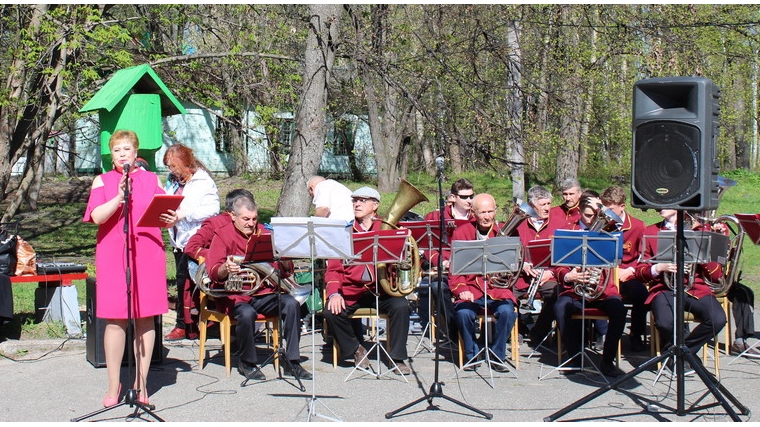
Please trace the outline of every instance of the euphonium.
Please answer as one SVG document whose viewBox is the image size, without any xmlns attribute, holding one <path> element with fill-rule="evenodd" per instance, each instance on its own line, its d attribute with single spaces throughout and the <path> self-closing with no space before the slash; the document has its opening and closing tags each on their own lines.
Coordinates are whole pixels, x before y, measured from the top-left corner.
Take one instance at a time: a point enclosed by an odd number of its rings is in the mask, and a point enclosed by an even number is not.
<svg viewBox="0 0 760 427">
<path fill-rule="evenodd" d="M 534 209 L 527 203 L 515 197 L 513 206 L 508 217 L 499 231 L 499 236 L 509 236 L 526 218 L 537 218 L 538 216 Z M 516 282 L 522 269 L 524 258 L 522 251 L 522 246 L 520 246 L 520 251 L 517 255 L 519 259 L 518 268 L 514 273 L 506 273 L 488 274 L 486 277 L 489 286 L 497 288 L 503 288 L 508 289 L 512 287 Z"/>
<path fill-rule="evenodd" d="M 413 292 L 421 279 L 421 261 L 418 246 L 415 239 L 410 236 L 408 243 L 405 247 L 404 260 L 396 265 L 394 271 L 390 275 L 387 265 L 383 263 L 377 263 L 377 276 L 378 282 L 386 294 L 393 296 L 405 296 Z M 399 190 L 394 199 L 387 215 L 387 219 L 382 221 L 381 230 L 396 229 L 399 221 L 411 208 L 423 201 L 428 201 L 427 197 L 406 180 L 401 179 Z"/>
<path fill-rule="evenodd" d="M 212 282 L 206 269 L 205 262 L 200 262 L 194 278 L 196 286 L 207 295 L 214 297 L 225 297 L 235 294 L 240 294 L 250 296 L 255 294 L 266 282 L 270 282 L 275 288 L 279 287 L 290 294 L 302 305 L 307 299 L 311 291 L 310 286 L 299 285 L 292 277 L 281 278 L 277 269 L 267 262 L 248 263 L 241 265 L 240 272 L 230 275 L 224 284 L 224 288 L 217 288 L 211 287 Z"/>
<path fill-rule="evenodd" d="M 600 297 L 604 292 L 609 282 L 609 268 L 600 268 L 592 267 L 588 269 L 590 276 L 588 282 L 575 284 L 573 288 L 576 294 L 588 301 L 593 301 Z M 617 230 L 618 224 L 622 224 L 622 219 L 610 209 L 600 204 L 599 204 L 596 210 L 596 217 L 588 229 L 591 231 L 602 231 L 611 232 Z"/>
</svg>

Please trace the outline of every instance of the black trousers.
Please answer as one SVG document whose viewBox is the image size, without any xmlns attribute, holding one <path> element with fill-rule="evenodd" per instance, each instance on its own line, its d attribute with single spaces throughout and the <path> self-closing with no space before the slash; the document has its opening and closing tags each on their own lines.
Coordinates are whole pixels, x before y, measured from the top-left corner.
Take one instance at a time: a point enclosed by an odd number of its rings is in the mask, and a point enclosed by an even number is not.
<svg viewBox="0 0 760 427">
<path fill-rule="evenodd" d="M 557 301 L 558 289 L 558 284 L 554 281 L 549 281 L 538 287 L 536 293 L 536 298 L 542 301 L 541 311 L 538 316 L 531 332 L 531 337 L 538 337 L 542 338 L 548 334 L 552 327 L 552 323 L 555 319 L 555 311 L 554 307 Z M 529 288 L 521 290 L 512 289 L 517 301 L 528 297 L 527 293 Z"/>
<path fill-rule="evenodd" d="M 710 340 L 725 327 L 727 319 L 721 306 L 715 297 L 711 295 L 699 299 L 684 293 L 684 310 L 701 319 L 701 323 L 684 338 L 684 344 L 692 354 L 697 354 L 701 347 Z M 658 294 L 651 302 L 650 306 L 655 318 L 655 323 L 660 335 L 661 349 L 665 350 L 673 344 L 675 325 L 674 311 L 675 301 L 673 291 L 668 290 Z"/>
<path fill-rule="evenodd" d="M 406 347 L 409 328 L 410 308 L 408 301 L 403 297 L 393 297 L 384 295 L 379 298 L 379 311 L 384 314 L 388 314 L 389 318 L 387 327 L 389 354 L 394 361 L 399 361 L 407 358 L 407 351 Z M 374 294 L 367 292 L 358 302 L 345 308 L 342 312 L 336 315 L 331 312 L 325 307 L 323 314 L 334 339 L 337 343 L 343 358 L 351 357 L 356 351 L 360 344 L 349 317 L 359 308 L 374 308 L 376 303 Z"/>
<path fill-rule="evenodd" d="M 612 363 L 616 357 L 618 345 L 625 326 L 627 311 L 622 300 L 616 296 L 603 299 L 585 302 L 585 308 L 597 308 L 606 314 L 609 318 L 608 327 L 605 339 L 602 360 L 606 363 Z M 580 328 L 586 326 L 581 324 L 577 327 L 573 326 L 571 319 L 572 315 L 581 311 L 583 302 L 568 295 L 563 295 L 558 298 L 554 307 L 558 328 L 562 337 L 562 341 L 571 357 L 580 351 L 580 346 L 586 344 L 581 342 Z"/>
<path fill-rule="evenodd" d="M 180 249 L 174 249 L 174 254 L 176 269 L 176 286 L 177 296 L 175 304 L 176 318 L 175 328 L 186 329 L 184 300 L 185 300 L 185 286 L 186 282 L 189 278 L 188 265 L 188 257 Z"/>
<path fill-rule="evenodd" d="M 640 281 L 634 279 L 620 283 L 619 290 L 624 303 L 632 304 L 631 313 L 630 337 L 635 337 L 640 339 L 646 332 L 646 322 L 647 308 L 644 303 L 648 297 L 648 290 L 645 284 Z"/>
<path fill-rule="evenodd" d="M 442 276 L 440 280 L 442 300 L 438 302 L 438 276 L 431 277 L 426 275 L 418 286 L 419 306 L 418 310 L 422 327 L 425 328 L 430 320 L 430 305 L 443 315 L 443 326 L 438 326 L 438 335 L 443 339 L 450 339 L 455 341 L 457 338 L 457 328 L 453 313 L 454 307 L 450 289 L 448 286 L 448 279 L 446 275 Z"/>
<path fill-rule="evenodd" d="M 249 303 L 239 303 L 234 306 L 233 315 L 237 322 L 235 330 L 238 348 L 237 353 L 242 361 L 251 364 L 258 364 L 258 359 L 254 336 L 254 327 L 258 313 L 268 316 L 276 315 L 278 311 L 278 302 L 277 293 L 258 297 L 253 297 Z M 296 299 L 289 294 L 282 294 L 280 299 L 282 308 L 279 312 L 282 323 L 281 334 L 286 343 L 285 355 L 290 362 L 300 362 L 300 305 Z"/>
</svg>

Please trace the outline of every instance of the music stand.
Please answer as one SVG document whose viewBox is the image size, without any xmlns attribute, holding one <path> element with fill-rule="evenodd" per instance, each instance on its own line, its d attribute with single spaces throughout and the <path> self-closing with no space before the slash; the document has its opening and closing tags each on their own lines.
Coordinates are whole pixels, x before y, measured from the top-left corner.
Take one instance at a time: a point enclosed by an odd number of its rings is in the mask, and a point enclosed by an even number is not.
<svg viewBox="0 0 760 427">
<path fill-rule="evenodd" d="M 495 237 L 480 241 L 452 241 L 452 253 L 449 267 L 452 275 L 483 275 L 505 273 L 517 274 L 521 268 L 522 252 L 522 246 L 519 237 Z M 517 375 L 511 362 L 502 360 L 490 348 L 488 340 L 488 280 L 484 280 L 485 285 L 484 294 L 484 347 L 462 366 L 460 370 L 486 363 L 489 369 L 490 385 L 495 389 L 491 364 L 507 368 L 517 379 Z M 484 356 L 482 361 L 478 359 L 482 352 Z M 491 361 L 491 354 L 497 361 Z"/>
<path fill-rule="evenodd" d="M 417 243 L 419 250 L 423 251 L 432 252 L 440 247 L 444 250 L 450 250 L 449 239 L 444 238 L 445 246 L 441 238 L 441 232 L 438 220 L 424 220 L 422 221 L 410 221 L 400 222 L 397 224 L 399 228 L 408 229 Z M 420 347 L 424 345 L 424 339 L 427 333 L 431 333 L 429 339 L 431 343 L 434 341 L 434 329 L 429 318 L 427 320 L 426 325 L 420 334 L 420 338 L 414 352 L 412 358 L 420 353 Z M 432 307 L 433 295 L 431 290 L 432 278 L 434 276 L 431 271 L 428 278 L 428 312 L 432 314 Z M 425 350 L 432 351 L 432 348 L 425 347 Z M 436 269 L 435 274 L 443 274 Z M 441 252 L 438 256 L 444 256 Z"/>
<path fill-rule="evenodd" d="M 557 230 L 552 238 L 551 247 L 551 264 L 555 266 L 581 267 L 582 269 L 591 268 L 616 268 L 622 257 L 622 233 L 618 232 L 612 233 L 601 231 L 579 230 Z M 539 378 L 540 380 L 556 371 L 585 371 L 584 361 L 587 360 L 595 372 L 602 374 L 585 350 L 585 298 L 581 298 L 581 343 L 580 350 L 554 369 Z M 565 367 L 568 363 L 580 356 L 580 367 Z M 607 381 L 606 377 L 602 377 Z"/>
<path fill-rule="evenodd" d="M 354 256 L 348 265 L 371 265 L 374 270 L 375 286 L 374 294 L 375 298 L 375 325 L 379 323 L 379 292 L 377 276 L 377 263 L 400 263 L 404 258 L 405 251 L 410 250 L 409 239 L 411 235 L 410 231 L 406 229 L 393 229 L 387 230 L 371 231 L 353 234 L 353 244 Z M 356 370 L 360 370 L 369 374 L 374 374 L 378 379 L 395 370 L 408 382 L 405 375 L 401 372 L 384 347 L 380 344 L 379 333 L 376 333 L 374 343 L 359 362 L 354 367 L 344 381 L 347 381 Z M 377 370 L 373 372 L 361 366 L 361 362 L 370 355 L 375 348 L 377 348 Z M 393 366 L 387 372 L 382 373 L 380 358 L 381 350 Z"/>
<path fill-rule="evenodd" d="M 543 421 L 553 421 L 612 389 L 617 389 L 620 385 L 644 371 L 671 356 L 676 355 L 677 383 L 677 415 L 682 416 L 686 414 L 685 403 L 684 359 L 687 359 L 699 377 L 733 421 L 738 422 L 742 421 L 728 402 L 726 397 L 740 410 L 742 415 L 747 415 L 751 412 L 744 406 L 710 373 L 703 366 L 684 344 L 683 320 L 684 316 L 684 289 L 682 285 L 684 278 L 684 262 L 685 242 L 683 225 L 684 221 L 684 210 L 677 210 L 676 261 L 678 268 L 676 275 L 676 282 L 681 286 L 675 286 L 676 302 L 675 312 L 676 332 L 676 343 L 660 355 L 653 358 L 640 365 L 632 371 L 620 377 L 614 382 L 605 386 L 550 415 L 545 417 Z M 712 404 L 689 408 L 691 410 L 697 410 L 717 406 L 717 402 Z"/>
<path fill-rule="evenodd" d="M 293 258 L 309 258 L 312 273 L 314 269 L 314 259 L 341 259 L 346 260 L 353 257 L 351 242 L 352 228 L 345 221 L 318 217 L 293 218 L 279 217 L 273 217 L 270 221 L 273 231 L 273 248 L 275 256 Z M 311 421 L 313 417 L 318 417 L 332 421 L 341 421 L 334 412 L 327 407 L 324 403 L 320 402 L 334 417 L 330 417 L 317 412 L 316 407 L 317 398 L 316 393 L 316 375 L 315 332 L 316 328 L 312 327 L 312 395 L 306 407 L 308 408 L 307 421 Z M 314 274 L 311 274 L 311 293 L 316 296 Z M 315 325 L 316 310 L 310 309 L 312 325 Z"/>
<path fill-rule="evenodd" d="M 245 255 L 241 267 L 250 267 L 258 263 L 267 264 L 280 261 L 281 258 L 274 254 L 272 242 L 274 231 L 272 229 L 272 234 L 266 233 L 261 233 L 256 236 L 256 239 L 249 251 Z M 282 344 L 283 334 L 278 334 L 278 338 L 277 349 L 262 362 L 256 366 L 240 385 L 244 387 L 256 372 L 260 371 L 267 363 L 272 362 L 276 358 L 290 368 L 290 372 L 295 372 L 293 364 L 287 357 L 283 357 L 285 350 Z M 280 331 L 284 331 L 284 325 L 282 319 L 281 291 L 282 287 L 281 285 L 282 271 L 278 275 L 278 288 L 276 292 L 277 300 L 277 313 L 279 328 Z M 301 391 L 307 391 L 298 375 L 294 374 L 294 377 L 298 383 Z M 278 372 L 278 378 L 282 380 L 282 373 L 283 365 L 281 362 Z M 259 278 L 262 282 L 269 279 L 269 277 Z"/>
</svg>

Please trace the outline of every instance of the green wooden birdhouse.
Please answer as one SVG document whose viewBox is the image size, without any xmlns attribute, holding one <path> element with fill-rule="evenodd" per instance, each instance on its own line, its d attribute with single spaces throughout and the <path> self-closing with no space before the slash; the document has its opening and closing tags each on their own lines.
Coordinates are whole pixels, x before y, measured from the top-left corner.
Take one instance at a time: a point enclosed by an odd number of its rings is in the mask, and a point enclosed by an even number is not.
<svg viewBox="0 0 760 427">
<path fill-rule="evenodd" d="M 151 170 L 156 170 L 155 153 L 161 148 L 163 138 L 162 117 L 171 115 L 187 113 L 184 108 L 149 65 L 144 64 L 117 71 L 107 82 L 79 112 L 99 111 L 102 168 L 105 173 L 113 168 L 108 141 L 113 132 L 120 129 L 136 131 L 140 144 L 138 154 L 150 164 Z"/>
</svg>

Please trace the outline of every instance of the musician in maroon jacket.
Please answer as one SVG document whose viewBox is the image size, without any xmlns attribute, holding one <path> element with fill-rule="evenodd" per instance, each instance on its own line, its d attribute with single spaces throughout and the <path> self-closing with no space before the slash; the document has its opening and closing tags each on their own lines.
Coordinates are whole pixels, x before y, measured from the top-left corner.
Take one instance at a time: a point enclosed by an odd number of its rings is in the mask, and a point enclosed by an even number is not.
<svg viewBox="0 0 760 427">
<path fill-rule="evenodd" d="M 495 287 L 488 284 L 484 275 L 459 275 L 449 274 L 449 286 L 455 298 L 454 310 L 457 326 L 460 332 L 465 354 L 465 360 L 470 361 L 480 350 L 475 335 L 477 316 L 480 312 L 487 305 L 489 315 L 493 314 L 496 319 L 495 331 L 491 349 L 501 362 L 505 361 L 507 339 L 517 317 L 515 309 L 516 299 L 511 290 L 503 287 Z M 496 210 L 496 204 L 494 198 L 490 194 L 482 193 L 475 196 L 473 203 L 473 210 L 476 222 L 463 224 L 456 228 L 452 236 L 452 241 L 463 240 L 485 240 L 499 235 L 499 227 L 495 220 Z M 496 363 L 492 369 L 503 373 L 509 369 L 505 366 Z"/>
<path fill-rule="evenodd" d="M 684 344 L 692 354 L 697 354 L 697 351 L 725 326 L 727 320 L 721 305 L 714 296 L 705 278 L 716 283 L 723 275 L 721 265 L 715 261 L 710 263 L 693 265 L 693 286 L 689 287 L 690 276 L 684 273 L 684 309 L 702 320 L 685 338 Z M 643 260 L 636 268 L 636 277 L 649 285 L 649 294 L 646 301 L 653 313 L 660 338 L 661 348 L 666 349 L 673 344 L 674 322 L 674 288 L 677 263 L 648 263 L 657 252 L 657 238 L 647 237 Z M 664 220 L 646 228 L 645 235 L 654 237 L 662 230 L 674 230 L 678 211 L 671 209 L 663 209 L 658 212 Z M 669 280 L 670 286 L 665 283 Z"/>
<path fill-rule="evenodd" d="M 342 260 L 332 259 L 327 262 L 325 275 L 327 302 L 323 315 L 334 338 L 337 343 L 343 358 L 353 355 L 355 367 L 369 368 L 369 362 L 365 350 L 355 333 L 349 318 L 358 308 L 366 307 L 374 308 L 376 304 L 375 292 L 379 292 L 379 312 L 388 314 L 389 355 L 398 369 L 394 368 L 395 373 L 406 375 L 412 373 L 405 361 L 407 357 L 406 346 L 409 326 L 410 306 L 405 297 L 387 295 L 381 286 L 377 285 L 375 268 L 370 265 L 344 265 Z M 382 223 L 376 216 L 380 201 L 380 195 L 374 188 L 362 187 L 352 193 L 352 197 L 355 219 L 353 223 L 353 233 L 381 230 Z"/>
<path fill-rule="evenodd" d="M 254 327 L 258 314 L 271 315 L 279 314 L 282 321 L 282 333 L 287 345 L 285 354 L 293 369 L 284 363 L 285 374 L 309 380 L 313 376 L 300 365 L 300 304 L 290 293 L 282 293 L 277 283 L 267 279 L 253 296 L 238 294 L 216 299 L 217 309 L 233 316 L 237 322 L 235 331 L 239 350 L 239 372 L 247 378 L 264 380 L 265 376 L 257 366 L 258 360 L 254 336 Z M 241 271 L 240 261 L 236 261 L 233 256 L 244 256 L 255 251 L 259 235 L 271 233 L 266 227 L 258 222 L 258 208 L 253 199 L 242 195 L 232 204 L 232 220 L 215 231 L 208 253 L 206 265 L 213 286 L 224 286 L 224 282 Z M 293 271 L 291 262 L 281 262 L 275 265 L 284 276 Z"/>
<path fill-rule="evenodd" d="M 232 222 L 232 211 L 235 200 L 242 196 L 246 196 L 255 201 L 254 197 L 250 191 L 242 189 L 234 189 L 227 194 L 225 202 L 225 211 L 219 214 L 204 220 L 201 226 L 196 232 L 188 241 L 184 249 L 185 254 L 192 260 L 198 263 L 204 262 L 206 257 L 215 231 L 228 223 Z M 191 279 L 194 279 L 195 274 L 191 272 Z"/>
<path fill-rule="evenodd" d="M 514 293 L 517 300 L 527 298 L 530 285 L 534 280 L 538 280 L 538 286 L 535 297 L 541 299 L 543 303 L 540 312 L 530 333 L 531 344 L 535 346 L 548 334 L 551 329 L 554 318 L 553 306 L 557 297 L 557 283 L 550 268 L 534 268 L 531 263 L 527 262 L 523 266 L 523 270 L 514 286 Z M 518 235 L 525 249 L 529 242 L 534 240 L 551 238 L 556 230 L 565 227 L 565 217 L 552 213 L 552 195 L 547 189 L 541 186 L 533 186 L 528 191 L 528 202 L 538 216 L 537 218 L 526 218 L 511 235 Z"/>
<path fill-rule="evenodd" d="M 573 227 L 578 224 L 581 214 L 580 201 L 582 194 L 580 183 L 575 178 L 567 178 L 561 182 L 560 187 L 561 194 L 564 201 L 561 205 L 553 207 L 551 211 L 551 216 L 558 218 L 564 218 L 564 224 L 560 227 L 565 229 Z"/>
<path fill-rule="evenodd" d="M 572 315 L 581 311 L 584 303 L 581 298 L 588 297 L 585 303 L 586 308 L 597 308 L 609 317 L 600 369 L 605 376 L 617 377 L 621 372 L 615 367 L 614 362 L 619 342 L 624 330 L 627 312 L 619 292 L 612 269 L 603 269 L 604 273 L 596 280 L 596 284 L 589 284 L 593 270 L 579 267 L 559 266 L 553 269 L 561 288 L 560 293 L 554 308 L 558 328 L 562 337 L 562 341 L 570 357 L 574 357 L 580 351 L 581 339 L 579 328 L 572 327 L 571 322 Z M 591 226 L 597 217 L 598 199 L 591 197 L 583 197 L 580 202 L 580 220 L 571 229 L 584 230 Z M 582 294 L 577 293 L 575 289 L 577 284 Z M 606 283 L 602 291 L 598 288 Z"/>
<path fill-rule="evenodd" d="M 641 242 L 646 226 L 644 222 L 632 216 L 625 210 L 626 204 L 626 192 L 621 186 L 611 186 L 604 190 L 600 197 L 602 204 L 616 214 L 624 223 L 617 229 L 623 232 L 623 257 L 620 265 L 617 270 L 619 282 L 619 290 L 624 302 L 632 304 L 629 339 L 632 351 L 642 351 L 646 349 L 642 339 L 646 332 L 646 308 L 645 303 L 648 293 L 646 285 L 634 275 L 641 248 Z"/>
<path fill-rule="evenodd" d="M 447 238 L 443 247 L 443 258 L 440 262 L 444 272 L 448 270 L 450 254 L 450 246 L 451 236 L 457 223 L 470 222 L 475 221 L 472 212 L 472 202 L 475 194 L 473 185 L 467 178 L 460 178 L 451 185 L 450 192 L 453 201 L 444 205 L 444 220 L 447 234 Z M 444 317 L 444 327 L 436 328 L 444 344 L 448 342 L 455 343 L 457 339 L 457 333 L 453 315 L 453 304 L 448 283 L 448 276 L 444 274 L 440 277 L 441 291 L 443 304 L 441 305 Z M 420 324 L 424 329 L 430 319 L 429 296 L 433 295 L 433 301 L 437 301 L 439 277 L 435 275 L 424 275 L 418 288 Z M 439 259 L 439 251 L 435 249 L 431 251 L 425 251 L 425 257 L 431 270 L 438 267 Z M 426 221 L 440 221 L 440 210 L 436 209 L 425 216 Z"/>
</svg>

